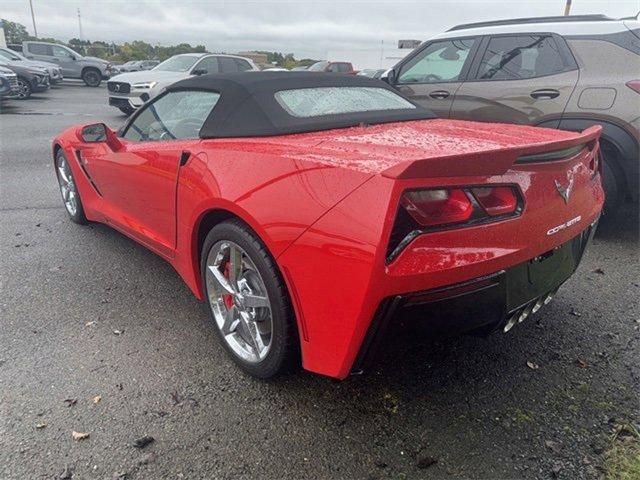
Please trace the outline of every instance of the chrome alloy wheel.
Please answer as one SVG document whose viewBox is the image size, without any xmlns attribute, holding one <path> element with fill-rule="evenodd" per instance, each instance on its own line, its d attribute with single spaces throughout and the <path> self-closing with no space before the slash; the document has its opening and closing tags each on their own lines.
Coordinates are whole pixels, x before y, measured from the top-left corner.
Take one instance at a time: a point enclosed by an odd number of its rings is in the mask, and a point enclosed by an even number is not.
<svg viewBox="0 0 640 480">
<path fill-rule="evenodd" d="M 215 320 L 225 341 L 233 352 L 244 361 L 257 364 L 266 357 L 271 346 L 273 325 L 271 305 L 264 282 L 257 268 L 245 250 L 236 243 L 222 239 L 213 245 L 208 255 L 206 263 L 206 287 Z"/>
<path fill-rule="evenodd" d="M 75 216 L 76 214 L 78 205 L 77 200 L 77 189 L 68 163 L 66 159 L 63 155 L 59 155 L 57 159 L 57 175 L 62 196 L 65 207 L 71 216 Z"/>
</svg>

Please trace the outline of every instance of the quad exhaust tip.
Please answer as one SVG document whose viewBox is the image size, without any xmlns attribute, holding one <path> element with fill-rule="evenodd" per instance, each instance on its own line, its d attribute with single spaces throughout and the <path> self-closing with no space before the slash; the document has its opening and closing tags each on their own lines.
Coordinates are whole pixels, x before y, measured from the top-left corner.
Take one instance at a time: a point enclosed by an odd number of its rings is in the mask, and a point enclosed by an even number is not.
<svg viewBox="0 0 640 480">
<path fill-rule="evenodd" d="M 527 306 L 520 310 L 518 310 L 511 315 L 503 328 L 503 332 L 506 333 L 510 330 L 517 324 L 521 323 L 531 315 L 535 313 L 543 306 L 548 304 L 553 298 L 558 289 L 554 290 L 554 291 L 540 297 L 534 302 L 532 302 Z"/>
</svg>

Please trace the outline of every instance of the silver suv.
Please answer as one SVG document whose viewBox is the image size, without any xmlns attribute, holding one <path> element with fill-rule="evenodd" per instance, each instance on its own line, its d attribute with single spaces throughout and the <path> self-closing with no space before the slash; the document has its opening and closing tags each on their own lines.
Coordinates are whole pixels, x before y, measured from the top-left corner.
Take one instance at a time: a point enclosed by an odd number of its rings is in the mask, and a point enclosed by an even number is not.
<svg viewBox="0 0 640 480">
<path fill-rule="evenodd" d="M 22 47 L 24 56 L 29 59 L 54 63 L 59 66 L 64 77 L 78 79 L 82 79 L 87 86 L 94 87 L 98 87 L 103 79 L 108 79 L 111 75 L 111 63 L 96 57 L 86 57 L 63 45 L 52 43 L 32 41 L 24 41 Z"/>
<path fill-rule="evenodd" d="M 513 19 L 458 25 L 428 40 L 383 75 L 383 79 L 410 98 L 444 118 L 525 124 L 568 130 L 581 130 L 595 124 L 602 125 L 601 148 L 604 160 L 605 212 L 612 214 L 625 197 L 638 201 L 640 173 L 640 25 L 637 18 L 614 19 L 599 15 Z"/>
<path fill-rule="evenodd" d="M 107 83 L 109 99 L 109 105 L 116 107 L 128 116 L 145 102 L 159 94 L 166 86 L 194 75 L 201 75 L 211 73 L 225 73 L 260 70 L 251 59 L 238 56 L 219 54 L 197 53 L 175 55 L 150 70 L 125 73 L 113 77 Z"/>
<path fill-rule="evenodd" d="M 35 67 L 44 68 L 49 75 L 49 80 L 51 85 L 55 85 L 59 83 L 63 80 L 63 75 L 60 67 L 52 63 L 30 60 L 18 53 L 8 48 L 0 47 L 0 60 L 6 60 L 9 64 L 28 67 Z"/>
</svg>

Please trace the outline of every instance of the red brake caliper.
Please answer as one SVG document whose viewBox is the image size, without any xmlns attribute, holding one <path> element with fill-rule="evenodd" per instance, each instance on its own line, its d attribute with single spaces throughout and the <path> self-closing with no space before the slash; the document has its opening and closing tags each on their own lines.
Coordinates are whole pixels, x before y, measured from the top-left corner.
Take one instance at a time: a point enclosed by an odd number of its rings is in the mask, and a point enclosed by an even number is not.
<svg viewBox="0 0 640 480">
<path fill-rule="evenodd" d="M 228 310 L 232 308 L 234 304 L 233 300 L 233 296 L 230 294 L 223 294 L 223 300 L 225 304 L 225 305 Z M 226 279 L 229 279 L 229 269 L 230 263 L 228 260 L 225 264 L 225 266 L 223 274 Z"/>
</svg>

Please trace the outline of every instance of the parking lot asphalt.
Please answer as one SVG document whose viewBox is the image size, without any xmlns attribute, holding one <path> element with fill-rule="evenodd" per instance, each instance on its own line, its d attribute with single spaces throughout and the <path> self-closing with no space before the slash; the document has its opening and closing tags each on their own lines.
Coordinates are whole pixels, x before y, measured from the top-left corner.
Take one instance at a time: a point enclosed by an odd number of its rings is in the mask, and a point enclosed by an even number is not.
<svg viewBox="0 0 640 480">
<path fill-rule="evenodd" d="M 615 226 L 599 231 L 577 274 L 562 287 L 553 303 L 507 334 L 480 338 L 468 336 L 437 340 L 418 335 L 403 324 L 390 336 L 376 366 L 367 374 L 339 382 L 300 371 L 271 382 L 255 381 L 236 370 L 216 341 L 205 306 L 197 302 L 171 267 L 154 254 L 103 225 L 77 226 L 66 219 L 53 171 L 50 144 L 56 133 L 73 124 L 103 121 L 116 128 L 125 117 L 106 104 L 106 89 L 74 85 L 62 86 L 26 101 L 2 103 L 0 118 L 0 479 L 164 479 L 245 478 L 249 479 L 434 478 L 600 478 L 603 459 L 616 427 L 640 424 L 640 271 L 637 211 L 627 207 Z M 141 449 L 135 441 L 148 435 L 155 440 Z M 74 441 L 73 432 L 88 433 L 88 438 Z"/>
</svg>

